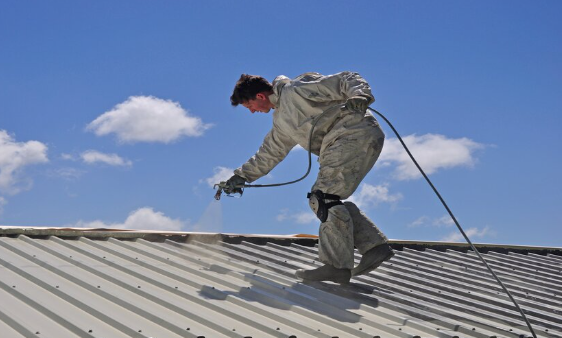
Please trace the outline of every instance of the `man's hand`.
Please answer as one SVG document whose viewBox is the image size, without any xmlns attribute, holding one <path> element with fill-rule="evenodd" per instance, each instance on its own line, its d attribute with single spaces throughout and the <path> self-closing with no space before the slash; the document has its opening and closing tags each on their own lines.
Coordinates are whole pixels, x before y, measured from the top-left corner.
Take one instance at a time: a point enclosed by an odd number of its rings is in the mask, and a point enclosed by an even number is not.
<svg viewBox="0 0 562 338">
<path fill-rule="evenodd" d="M 235 174 L 231 178 L 226 181 L 226 187 L 222 190 L 227 194 L 231 195 L 229 194 L 237 193 L 242 194 L 242 189 L 240 186 L 244 185 L 246 183 L 245 179 L 240 176 Z"/>
<path fill-rule="evenodd" d="M 360 96 L 355 96 L 347 99 L 345 106 L 348 110 L 362 112 L 360 113 L 365 113 L 368 107 L 369 100 L 367 98 Z"/>
</svg>

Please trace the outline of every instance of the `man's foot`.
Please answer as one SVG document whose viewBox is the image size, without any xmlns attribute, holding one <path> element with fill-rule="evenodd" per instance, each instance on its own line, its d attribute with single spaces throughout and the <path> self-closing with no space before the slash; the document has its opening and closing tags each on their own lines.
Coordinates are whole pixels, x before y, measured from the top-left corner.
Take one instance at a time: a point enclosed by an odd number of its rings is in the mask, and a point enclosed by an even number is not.
<svg viewBox="0 0 562 338">
<path fill-rule="evenodd" d="M 306 270 L 300 269 L 296 271 L 296 276 L 306 281 L 330 281 L 342 284 L 348 284 L 351 277 L 351 269 L 338 269 L 330 265 L 324 265 L 324 266 L 311 270 Z"/>
<path fill-rule="evenodd" d="M 353 277 L 354 276 L 366 274 L 380 266 L 383 262 L 390 259 L 395 254 L 389 245 L 386 243 L 375 247 L 366 252 L 362 257 L 360 262 L 358 266 L 353 269 L 351 273 Z"/>
</svg>

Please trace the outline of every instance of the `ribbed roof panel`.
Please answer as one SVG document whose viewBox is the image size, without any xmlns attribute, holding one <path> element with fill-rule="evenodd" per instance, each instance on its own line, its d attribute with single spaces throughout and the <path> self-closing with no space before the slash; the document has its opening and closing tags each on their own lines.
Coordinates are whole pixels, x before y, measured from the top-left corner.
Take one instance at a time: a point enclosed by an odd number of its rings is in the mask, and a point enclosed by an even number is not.
<svg viewBox="0 0 562 338">
<path fill-rule="evenodd" d="M 316 248 L 293 244 L 286 246 L 269 243 L 263 246 L 244 241 L 240 244 L 166 241 L 153 242 L 142 239 L 116 239 L 94 240 L 81 236 L 69 239 L 59 237 L 35 238 L 21 235 L 17 237 L 0 237 L 0 331 L 3 337 L 151 337 L 156 338 L 183 337 L 415 337 L 517 337 L 529 335 L 528 329 L 508 298 L 472 252 L 426 250 L 415 250 L 404 247 L 389 261 L 370 274 L 354 278 L 347 287 L 329 283 L 302 283 L 295 279 L 294 270 L 319 266 Z M 562 337 L 562 257 L 553 255 L 487 252 L 484 256 L 524 309 L 540 337 Z"/>
</svg>

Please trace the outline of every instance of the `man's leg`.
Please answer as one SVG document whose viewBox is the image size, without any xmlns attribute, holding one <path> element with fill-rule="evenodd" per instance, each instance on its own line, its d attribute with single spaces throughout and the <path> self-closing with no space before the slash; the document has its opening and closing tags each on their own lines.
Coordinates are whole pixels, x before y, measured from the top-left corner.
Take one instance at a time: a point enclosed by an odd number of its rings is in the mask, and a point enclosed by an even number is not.
<svg viewBox="0 0 562 338">
<path fill-rule="evenodd" d="M 381 150 L 384 136 L 379 128 L 380 133 L 375 130 L 360 130 L 351 135 L 341 138 L 323 150 L 319 160 L 321 166 L 317 179 L 311 191 L 319 190 L 327 194 L 337 195 L 343 199 L 348 198 L 356 189 L 361 181 L 373 166 Z M 298 277 L 310 280 L 335 280 L 327 278 L 331 273 L 338 276 L 338 282 L 345 280 L 346 272 L 352 270 L 354 265 L 353 255 L 355 243 L 354 228 L 352 216 L 346 206 L 339 204 L 327 209 L 328 218 L 321 224 L 319 234 L 319 260 L 327 265 L 319 269 L 307 271 L 301 270 L 296 273 Z M 363 232 L 375 231 L 362 226 Z M 315 211 L 315 206 L 311 202 L 311 208 Z M 325 200 L 327 204 L 333 200 Z"/>
</svg>

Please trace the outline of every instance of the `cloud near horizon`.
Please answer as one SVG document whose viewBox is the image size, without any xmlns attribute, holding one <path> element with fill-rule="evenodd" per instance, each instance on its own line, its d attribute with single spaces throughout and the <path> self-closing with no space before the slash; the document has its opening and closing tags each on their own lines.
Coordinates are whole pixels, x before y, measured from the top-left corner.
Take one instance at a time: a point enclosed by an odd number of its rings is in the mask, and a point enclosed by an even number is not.
<svg viewBox="0 0 562 338">
<path fill-rule="evenodd" d="M 116 154 L 106 154 L 98 151 L 92 150 L 88 150 L 81 153 L 80 156 L 84 163 L 91 164 L 100 163 L 104 163 L 108 165 L 115 166 L 131 166 L 133 161 L 127 160 L 122 158 Z"/>
<path fill-rule="evenodd" d="M 165 100 L 151 96 L 131 96 L 125 101 L 116 105 L 113 109 L 101 115 L 89 124 L 86 129 L 92 131 L 98 136 L 103 136 L 109 134 L 115 134 L 121 143 L 152 142 L 170 143 L 185 136 L 192 137 L 200 136 L 213 125 L 203 123 L 199 117 L 192 116 L 176 102 Z"/>
<path fill-rule="evenodd" d="M 455 224 L 452 218 L 447 213 L 441 217 L 433 219 L 427 216 L 422 216 L 417 219 L 407 226 L 411 228 L 418 227 L 430 227 L 428 226 L 437 227 L 451 227 Z"/>
<path fill-rule="evenodd" d="M 356 204 L 360 208 L 365 208 L 377 206 L 381 203 L 393 203 L 398 201 L 403 198 L 402 194 L 398 193 L 392 194 L 390 193 L 388 184 L 378 185 L 371 185 L 367 183 L 362 183 L 359 188 L 348 200 Z"/>
<path fill-rule="evenodd" d="M 448 169 L 460 166 L 469 167 L 473 167 L 477 160 L 474 156 L 474 152 L 485 147 L 484 145 L 473 141 L 467 138 L 451 139 L 439 134 L 427 134 L 419 136 L 413 134 L 402 138 L 426 174 L 431 174 L 443 169 Z M 409 180 L 423 177 L 403 148 L 402 144 L 395 138 L 389 138 L 385 142 L 379 161 L 384 167 L 395 163 L 397 166 L 393 174 L 394 178 L 401 180 Z"/>
<path fill-rule="evenodd" d="M 13 137 L 8 134 L 6 130 L 0 130 L 0 193 L 11 194 L 16 194 L 23 190 L 28 190 L 32 184 L 32 179 L 22 177 L 23 169 L 28 166 L 48 162 L 47 153 L 48 147 L 44 144 L 38 141 L 16 142 Z"/>
<path fill-rule="evenodd" d="M 474 238 L 482 238 L 495 235 L 495 232 L 488 227 L 486 227 L 482 229 L 474 228 L 470 228 L 465 230 L 465 234 L 473 241 Z M 442 238 L 441 241 L 452 242 L 464 242 L 465 240 L 461 233 L 459 231 L 455 231 L 450 233 Z"/>
<path fill-rule="evenodd" d="M 0 196 L 0 214 L 1 216 L 3 212 L 3 208 L 6 203 L 7 205 L 7 201 L 4 197 Z"/>
<path fill-rule="evenodd" d="M 317 217 L 311 210 L 307 211 L 303 211 L 295 213 L 290 213 L 288 209 L 284 209 L 276 216 L 276 220 L 280 222 L 287 220 L 291 220 L 299 224 L 309 224 L 315 222 L 319 222 Z"/>
<path fill-rule="evenodd" d="M 106 223 L 100 220 L 98 220 L 87 222 L 81 220 L 74 224 L 73 227 L 92 228 L 109 228 L 124 229 L 147 230 L 174 231 L 182 231 L 186 223 L 178 219 L 172 219 L 166 216 L 161 212 L 155 212 L 151 207 L 143 207 L 131 212 L 123 223 Z"/>
</svg>

